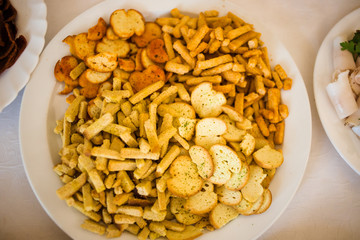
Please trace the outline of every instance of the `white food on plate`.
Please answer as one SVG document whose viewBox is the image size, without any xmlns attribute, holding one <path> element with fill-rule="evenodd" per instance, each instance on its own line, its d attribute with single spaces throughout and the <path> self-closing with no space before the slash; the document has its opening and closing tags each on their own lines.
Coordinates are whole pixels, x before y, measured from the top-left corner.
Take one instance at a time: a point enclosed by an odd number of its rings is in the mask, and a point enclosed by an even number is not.
<svg viewBox="0 0 360 240">
<path fill-rule="evenodd" d="M 329 97 L 340 119 L 343 119 L 347 117 L 353 113 L 358 109 L 352 90 L 350 86 L 348 77 L 349 71 L 349 70 L 342 72 L 337 76 L 336 81 L 329 84 L 326 88 Z"/>
<path fill-rule="evenodd" d="M 333 65 L 334 69 L 332 82 L 326 86 L 326 91 L 335 109 L 337 114 L 340 119 L 345 119 L 345 124 L 351 128 L 356 135 L 360 137 L 360 62 L 360 56 L 355 61 L 351 52 L 346 50 L 341 50 L 340 43 L 347 41 L 347 39 L 343 36 L 337 36 L 333 41 Z"/>
<path fill-rule="evenodd" d="M 347 39 L 343 36 L 339 36 L 334 39 L 333 44 L 333 66 L 335 71 L 339 70 L 344 71 L 342 70 L 354 69 L 356 66 L 354 61 L 353 56 L 349 51 L 345 51 L 341 50 L 340 45 L 341 42 L 347 41 Z"/>
<path fill-rule="evenodd" d="M 358 136 L 360 137 L 360 126 L 354 126 L 356 127 L 352 127 L 352 131 Z"/>
</svg>

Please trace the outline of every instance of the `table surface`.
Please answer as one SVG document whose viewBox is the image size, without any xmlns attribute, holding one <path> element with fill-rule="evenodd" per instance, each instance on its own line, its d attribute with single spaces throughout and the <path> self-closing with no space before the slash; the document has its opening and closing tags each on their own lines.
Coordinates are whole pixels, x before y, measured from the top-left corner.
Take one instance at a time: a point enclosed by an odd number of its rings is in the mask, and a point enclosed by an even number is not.
<svg viewBox="0 0 360 240">
<path fill-rule="evenodd" d="M 343 17 L 360 6 L 360 0 L 301 0 L 278 0 L 272 1 L 254 0 L 250 3 L 262 7 L 263 17 L 269 24 L 277 26 L 273 31 L 284 44 L 294 59 L 304 79 L 309 96 L 311 106 L 313 130 L 312 135 L 312 146 L 307 167 L 301 184 L 293 200 L 282 215 L 259 239 L 358 239 L 360 235 L 360 176 L 353 171 L 338 154 L 326 135 L 319 119 L 315 104 L 313 89 L 313 73 L 316 54 L 324 38 L 331 28 Z M 0 239 L 70 239 L 67 235 L 50 219 L 40 205 L 31 189 L 22 164 L 20 149 L 18 123 L 23 89 L 14 101 L 0 113 Z M 99 0 L 45 0 L 47 7 L 47 14 L 48 28 L 45 39 L 45 46 L 61 28 L 76 16 L 101 1 Z M 247 4 L 249 1 L 239 0 L 238 4 Z"/>
</svg>

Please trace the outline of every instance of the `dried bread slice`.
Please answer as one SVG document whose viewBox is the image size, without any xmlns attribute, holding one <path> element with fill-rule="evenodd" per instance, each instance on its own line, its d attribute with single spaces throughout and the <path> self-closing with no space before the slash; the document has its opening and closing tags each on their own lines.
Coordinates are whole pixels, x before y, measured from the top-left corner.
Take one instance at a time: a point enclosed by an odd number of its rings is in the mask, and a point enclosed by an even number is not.
<svg viewBox="0 0 360 240">
<path fill-rule="evenodd" d="M 186 118 L 195 119 L 196 115 L 194 108 L 189 104 L 182 102 L 174 102 L 176 103 L 167 104 L 163 104 L 159 105 L 158 110 L 157 108 L 158 113 L 160 116 L 164 116 L 167 113 L 171 114 L 174 117 L 182 117 Z"/>
<path fill-rule="evenodd" d="M 262 195 L 264 191 L 264 189 L 261 184 L 264 179 L 267 176 L 264 173 L 262 168 L 254 164 L 253 164 L 249 166 L 250 172 L 250 174 L 249 179 L 247 183 L 241 190 L 243 197 L 244 198 L 250 202 L 254 202 L 258 200 Z"/>
<path fill-rule="evenodd" d="M 144 18 L 142 14 L 136 10 L 130 8 L 127 12 L 123 9 L 118 9 L 111 14 L 110 19 L 110 24 L 116 34 L 117 35 L 121 38 L 126 39 L 131 37 L 131 36 L 135 34 L 139 36 L 144 33 L 145 29 L 145 23 Z"/>
<path fill-rule="evenodd" d="M 225 133 L 227 129 L 227 127 L 224 121 L 218 118 L 214 118 L 213 117 L 209 118 L 204 118 L 198 121 L 198 122 L 196 125 L 195 131 L 196 136 L 219 136 Z"/>
<path fill-rule="evenodd" d="M 223 185 L 221 186 L 217 186 L 216 189 L 216 193 L 218 196 L 219 202 L 224 203 L 222 204 L 233 206 L 239 204 L 242 199 L 242 196 L 240 191 L 236 190 L 230 190 L 224 187 L 226 186 Z"/>
<path fill-rule="evenodd" d="M 117 58 L 117 54 L 112 52 L 103 52 L 85 58 L 85 64 L 90 68 L 95 71 L 100 72 L 111 72 L 115 70 L 118 64 Z"/>
<path fill-rule="evenodd" d="M 76 35 L 73 41 L 73 43 L 74 51 L 77 57 L 83 60 L 87 57 L 95 54 L 96 41 L 88 40 L 87 35 L 87 33 L 81 33 L 77 35 Z"/>
<path fill-rule="evenodd" d="M 189 150 L 189 154 L 193 162 L 197 165 L 197 169 L 199 174 L 203 179 L 207 179 L 212 176 L 212 175 L 214 171 L 214 165 L 213 160 L 209 152 L 204 148 L 200 146 L 194 145 L 192 146 L 191 146 Z"/>
<path fill-rule="evenodd" d="M 255 139 L 251 134 L 247 133 L 243 138 L 243 139 L 240 144 L 241 151 L 242 151 L 245 156 L 250 156 L 253 152 L 255 148 Z"/>
<path fill-rule="evenodd" d="M 195 132 L 195 128 L 197 121 L 196 119 L 192 119 L 183 117 L 177 117 L 179 118 L 175 118 L 173 124 L 178 130 L 179 135 L 189 141 L 191 140 Z"/>
<path fill-rule="evenodd" d="M 212 84 L 207 82 L 205 82 L 196 86 L 193 90 L 191 94 L 191 103 L 194 108 L 196 113 L 202 118 L 209 117 L 216 117 L 221 114 L 222 110 L 222 105 L 226 104 L 226 99 L 223 93 L 216 92 L 216 91 L 212 89 Z"/>
<path fill-rule="evenodd" d="M 102 42 L 98 42 L 96 46 L 96 50 L 98 53 L 105 52 L 109 52 L 116 53 L 118 58 L 123 58 L 127 57 L 127 56 L 130 51 L 130 47 L 129 43 L 125 40 L 120 39 L 112 40 L 111 40 L 106 37 L 105 37 L 100 41 Z"/>
<path fill-rule="evenodd" d="M 284 159 L 282 153 L 272 148 L 268 145 L 267 145 L 253 153 L 253 157 L 255 161 L 260 167 L 268 169 L 272 169 L 280 167 L 282 164 Z"/>
<path fill-rule="evenodd" d="M 188 156 L 178 156 L 172 163 L 170 167 L 170 174 L 173 176 L 167 180 L 167 185 L 168 189 L 173 195 L 186 198 L 194 195 L 201 190 L 203 183 L 203 179 L 198 175 L 196 164 L 192 162 L 191 158 Z"/>
<path fill-rule="evenodd" d="M 185 209 L 189 210 L 191 213 L 196 214 L 204 214 L 210 212 L 217 204 L 218 199 L 217 195 L 214 191 L 214 187 L 212 183 L 208 182 L 204 182 L 204 184 L 202 190 L 193 196 L 189 197 L 186 201 L 185 205 Z"/>
<path fill-rule="evenodd" d="M 132 36 L 132 41 L 135 42 L 136 45 L 141 48 L 146 47 L 151 40 L 158 38 L 160 38 L 162 34 L 162 31 L 160 26 L 154 22 L 146 22 L 145 25 L 145 29 L 143 34 L 139 36 L 135 35 Z"/>
<path fill-rule="evenodd" d="M 242 214 L 248 212 L 251 208 L 253 204 L 248 201 L 244 198 L 243 197 L 239 204 L 238 204 L 234 206 L 233 206 L 239 214 Z"/>
<path fill-rule="evenodd" d="M 110 72 L 103 72 L 105 73 L 95 71 L 91 69 L 87 69 L 86 71 L 85 69 L 84 75 L 86 79 L 87 80 L 92 83 L 95 84 L 99 84 L 104 82 L 110 78 L 112 73 Z"/>
<path fill-rule="evenodd" d="M 170 211 L 175 217 L 178 222 L 186 225 L 190 225 L 194 224 L 199 221 L 200 221 L 202 217 L 198 215 L 190 213 L 190 210 L 185 209 L 186 199 L 182 198 L 174 197 L 172 197 L 170 201 Z"/>
<path fill-rule="evenodd" d="M 259 210 L 262 205 L 264 200 L 264 196 L 262 194 L 256 201 L 252 203 L 250 201 L 250 208 L 248 208 L 248 209 L 241 212 L 242 215 L 246 215 L 246 216 L 255 214 Z"/>
<path fill-rule="evenodd" d="M 231 190 L 241 190 L 246 184 L 249 178 L 250 174 L 248 163 L 242 162 L 242 166 L 240 172 L 238 173 L 232 173 L 231 177 L 228 182 L 226 182 L 224 186 L 228 189 Z"/>
<path fill-rule="evenodd" d="M 264 199 L 263 200 L 262 204 L 258 210 L 257 209 L 256 214 L 260 214 L 264 212 L 270 207 L 272 200 L 272 195 L 270 189 L 266 189 L 263 194 Z"/>
<path fill-rule="evenodd" d="M 222 227 L 229 222 L 237 217 L 239 214 L 233 207 L 220 203 L 210 212 L 209 217 L 209 218 L 211 225 L 218 229 Z"/>
<path fill-rule="evenodd" d="M 220 136 L 195 136 L 195 137 L 194 141 L 196 145 L 201 146 L 208 150 L 215 144 L 226 145 L 226 141 L 224 137 Z"/>
<path fill-rule="evenodd" d="M 166 233 L 166 237 L 170 240 L 191 240 L 196 238 L 202 235 L 203 234 L 201 229 L 194 226 L 186 226 L 185 230 L 184 230 L 180 232 L 169 230 Z"/>
<path fill-rule="evenodd" d="M 218 118 L 224 121 L 226 125 L 227 129 L 225 133 L 222 136 L 228 141 L 235 142 L 239 142 L 242 140 L 246 133 L 246 131 L 241 129 L 237 128 L 235 124 L 235 121 L 231 120 L 229 116 L 225 114 L 221 114 Z"/>
<path fill-rule="evenodd" d="M 214 145 L 210 148 L 209 152 L 213 159 L 215 168 L 214 171 L 213 175 L 209 178 L 209 181 L 215 184 L 224 184 L 231 178 L 231 174 L 232 172 L 236 173 L 240 172 L 241 168 L 241 161 L 237 154 L 229 147 L 225 145 Z"/>
</svg>

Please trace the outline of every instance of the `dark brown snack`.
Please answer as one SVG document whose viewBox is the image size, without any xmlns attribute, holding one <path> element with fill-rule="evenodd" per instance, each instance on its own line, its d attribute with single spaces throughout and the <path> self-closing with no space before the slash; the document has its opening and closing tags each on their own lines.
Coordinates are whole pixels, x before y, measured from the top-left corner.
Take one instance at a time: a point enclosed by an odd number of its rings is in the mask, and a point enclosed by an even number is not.
<svg viewBox="0 0 360 240">
<path fill-rule="evenodd" d="M 0 3 L 0 74 L 13 65 L 17 60 L 27 46 L 27 42 L 26 38 L 22 35 L 16 38 L 17 32 L 17 27 L 15 22 L 17 15 L 17 11 L 14 7 L 9 0 L 2 0 Z"/>
</svg>

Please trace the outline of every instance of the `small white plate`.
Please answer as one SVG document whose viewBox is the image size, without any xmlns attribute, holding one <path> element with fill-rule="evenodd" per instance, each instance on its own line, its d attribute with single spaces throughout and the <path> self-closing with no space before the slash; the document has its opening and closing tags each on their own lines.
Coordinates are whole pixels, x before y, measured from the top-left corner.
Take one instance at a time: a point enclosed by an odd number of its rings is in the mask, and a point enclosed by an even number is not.
<svg viewBox="0 0 360 240">
<path fill-rule="evenodd" d="M 344 121 L 339 119 L 326 91 L 326 87 L 331 81 L 331 77 L 333 72 L 332 57 L 332 46 L 334 38 L 340 35 L 348 36 L 351 39 L 355 31 L 360 28 L 360 8 L 350 13 L 339 21 L 330 31 L 324 39 L 318 52 L 315 64 L 313 82 L 316 104 L 320 119 L 328 137 L 339 154 L 356 173 L 360 174 L 360 140 L 352 131 L 349 127 L 344 126 Z"/>
<path fill-rule="evenodd" d="M 15 99 L 19 92 L 28 82 L 31 74 L 35 68 L 38 62 L 40 54 L 44 46 L 45 39 L 44 39 L 47 27 L 47 22 L 46 17 L 47 11 L 46 6 L 43 0 L 29 0 L 25 1 L 21 0 L 11 0 L 12 5 L 16 8 L 17 12 L 16 25 L 18 28 L 18 35 L 24 35 L 28 43 L 25 49 L 12 67 L 3 72 L 0 76 L 0 112 Z"/>
<path fill-rule="evenodd" d="M 239 6 L 229 1 L 219 0 L 214 1 L 202 0 L 198 1 L 188 0 L 167 1 L 163 0 L 149 1 L 134 0 L 130 1 L 105 1 L 81 14 L 62 29 L 47 46 L 40 58 L 40 61 L 25 91 L 23 98 L 20 119 L 20 138 L 23 161 L 28 178 L 35 193 L 40 202 L 51 218 L 73 239 L 99 239 L 98 235 L 85 231 L 80 227 L 85 217 L 75 209 L 68 207 L 64 201 L 58 199 L 54 191 L 63 185 L 51 168 L 60 161 L 58 153 L 61 147 L 60 137 L 54 134 L 55 121 L 62 118 L 68 105 L 65 101 L 65 97 L 57 94 L 64 86 L 56 81 L 53 74 L 54 66 L 57 60 L 69 53 L 69 47 L 61 41 L 67 36 L 83 32 L 96 23 L 98 18 L 102 17 L 107 21 L 114 10 L 121 8 L 129 9 L 134 8 L 141 12 L 147 20 L 153 20 L 159 16 L 168 15 L 171 9 L 177 7 L 180 11 L 197 14 L 201 11 L 212 9 L 217 9 L 222 16 L 231 11 L 253 24 L 256 30 L 262 33 L 262 39 L 268 48 L 273 65 L 279 62 L 293 79 L 293 87 L 291 91 L 282 91 L 283 102 L 287 104 L 290 110 L 290 115 L 286 120 L 285 136 L 283 150 L 285 161 L 279 169 L 270 187 L 273 197 L 272 205 L 264 214 L 249 216 L 241 216 L 221 229 L 205 234 L 198 239 L 239 239 L 254 239 L 258 237 L 272 225 L 284 211 L 294 196 L 302 179 L 307 164 L 311 143 L 311 115 L 308 97 L 303 80 L 297 67 L 287 50 L 271 33 L 271 29 L 276 27 L 267 25 L 270 29 L 266 29 L 256 16 L 257 12 L 247 8 L 251 3 L 243 6 Z M 137 239 L 128 233 L 124 233 L 125 239 Z"/>
</svg>

